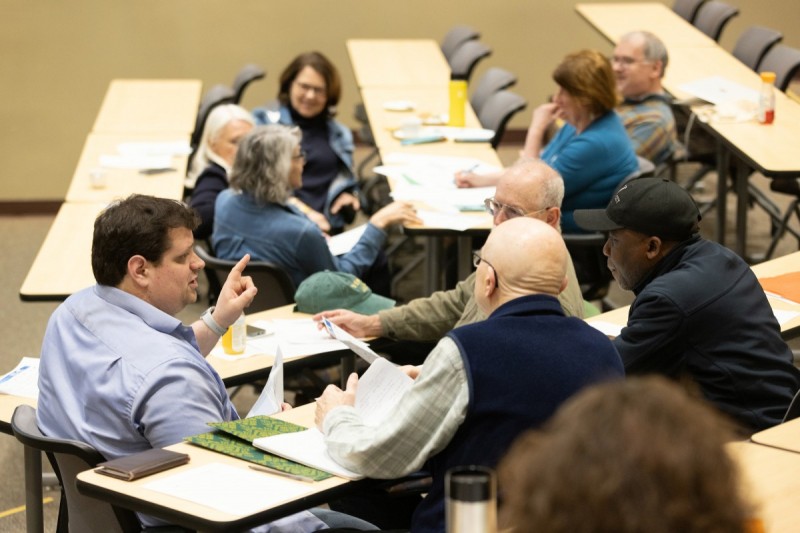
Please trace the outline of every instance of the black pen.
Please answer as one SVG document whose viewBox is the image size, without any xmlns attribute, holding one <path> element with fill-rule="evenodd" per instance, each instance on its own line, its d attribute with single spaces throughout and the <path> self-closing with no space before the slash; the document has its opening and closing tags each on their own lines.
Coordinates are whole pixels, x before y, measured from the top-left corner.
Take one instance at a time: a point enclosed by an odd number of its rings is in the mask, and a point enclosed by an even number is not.
<svg viewBox="0 0 800 533">
<path fill-rule="evenodd" d="M 171 172 L 176 171 L 176 168 L 167 167 L 162 168 L 151 168 L 143 169 L 139 171 L 142 174 L 150 175 Z"/>
<path fill-rule="evenodd" d="M 309 477 L 289 473 L 273 468 L 267 466 L 259 465 L 248 465 L 249 468 L 254 470 L 261 471 L 289 478 L 294 480 L 312 483 L 316 481 Z"/>
</svg>

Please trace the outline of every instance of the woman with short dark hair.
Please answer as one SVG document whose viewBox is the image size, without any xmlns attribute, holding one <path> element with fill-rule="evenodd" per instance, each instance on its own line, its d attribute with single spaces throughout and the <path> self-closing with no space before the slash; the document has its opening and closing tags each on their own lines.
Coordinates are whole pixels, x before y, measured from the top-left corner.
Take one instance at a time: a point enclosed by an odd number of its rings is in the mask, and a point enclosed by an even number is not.
<svg viewBox="0 0 800 533">
<path fill-rule="evenodd" d="M 253 113 L 258 125 L 277 123 L 298 126 L 302 132 L 302 147 L 306 155 L 302 187 L 294 191 L 295 205 L 301 209 L 325 231 L 336 233 L 353 219 L 360 206 L 353 162 L 354 143 L 349 129 L 334 119 L 341 92 L 341 80 L 336 67 L 321 53 L 317 51 L 300 54 L 285 68 L 280 77 L 277 110 L 264 107 L 255 109 Z"/>
</svg>

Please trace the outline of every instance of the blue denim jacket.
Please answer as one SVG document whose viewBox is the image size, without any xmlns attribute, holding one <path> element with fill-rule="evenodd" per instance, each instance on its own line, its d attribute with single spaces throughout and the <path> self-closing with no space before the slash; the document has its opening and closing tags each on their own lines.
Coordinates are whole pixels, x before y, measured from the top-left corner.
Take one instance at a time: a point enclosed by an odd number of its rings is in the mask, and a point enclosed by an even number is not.
<svg viewBox="0 0 800 533">
<path fill-rule="evenodd" d="M 329 187 L 323 215 L 324 214 L 333 228 L 344 228 L 345 220 L 339 215 L 331 215 L 330 210 L 334 201 L 341 193 L 346 191 L 358 197 L 358 188 L 353 165 L 354 144 L 351 131 L 341 123 L 333 119 L 328 119 L 329 143 L 331 148 L 340 160 L 340 171 Z M 253 109 L 253 115 L 257 125 L 264 125 L 276 123 L 267 111 L 274 111 L 273 107 L 269 105 Z M 282 105 L 278 108 L 279 116 L 277 123 L 285 125 L 294 125 L 289 108 Z"/>
<path fill-rule="evenodd" d="M 248 252 L 252 259 L 272 262 L 285 269 L 297 286 L 310 275 L 323 270 L 342 271 L 361 277 L 374 262 L 385 240 L 385 233 L 370 223 L 363 235 L 350 252 L 338 257 L 333 256 L 329 250 L 326 240 L 318 226 L 293 206 L 276 204 L 258 205 L 251 195 L 228 189 L 217 196 L 212 243 L 215 254 L 222 259 L 239 259 Z"/>
</svg>

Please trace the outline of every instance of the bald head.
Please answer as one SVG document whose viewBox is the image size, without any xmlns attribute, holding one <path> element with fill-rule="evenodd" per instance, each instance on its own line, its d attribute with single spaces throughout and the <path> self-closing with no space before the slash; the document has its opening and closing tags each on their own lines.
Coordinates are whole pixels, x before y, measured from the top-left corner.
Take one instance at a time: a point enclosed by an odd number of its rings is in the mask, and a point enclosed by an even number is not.
<svg viewBox="0 0 800 533">
<path fill-rule="evenodd" d="M 497 184 L 495 195 L 495 200 L 500 203 L 511 208 L 519 214 L 528 214 L 545 221 L 552 226 L 558 228 L 560 221 L 560 209 L 564 194 L 564 183 L 558 172 L 540 160 L 521 159 L 504 171 Z M 516 216 L 507 208 L 495 213 L 494 224 L 498 225 Z"/>
<path fill-rule="evenodd" d="M 507 301 L 530 294 L 545 294 L 556 296 L 565 288 L 568 256 L 564 242 L 559 232 L 549 225 L 540 220 L 520 216 L 493 228 L 482 250 L 481 256 L 483 260 L 478 268 L 475 289 L 475 297 L 482 310 L 488 314 Z"/>
</svg>

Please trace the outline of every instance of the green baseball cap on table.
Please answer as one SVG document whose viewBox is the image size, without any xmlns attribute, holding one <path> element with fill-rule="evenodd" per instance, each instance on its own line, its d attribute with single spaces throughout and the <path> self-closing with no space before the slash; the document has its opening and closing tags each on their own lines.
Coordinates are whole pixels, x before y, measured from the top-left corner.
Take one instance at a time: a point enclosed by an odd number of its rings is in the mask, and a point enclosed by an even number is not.
<svg viewBox="0 0 800 533">
<path fill-rule="evenodd" d="M 315 313 L 339 308 L 346 309 L 362 314 L 369 315 L 374 314 L 381 310 L 394 307 L 396 301 L 376 294 L 361 280 L 350 273 L 327 271 L 318 272 L 305 279 L 298 287 L 295 294 L 296 310 L 307 313 Z"/>
</svg>

